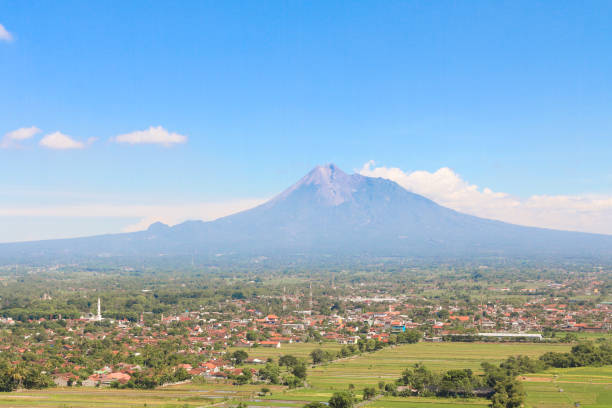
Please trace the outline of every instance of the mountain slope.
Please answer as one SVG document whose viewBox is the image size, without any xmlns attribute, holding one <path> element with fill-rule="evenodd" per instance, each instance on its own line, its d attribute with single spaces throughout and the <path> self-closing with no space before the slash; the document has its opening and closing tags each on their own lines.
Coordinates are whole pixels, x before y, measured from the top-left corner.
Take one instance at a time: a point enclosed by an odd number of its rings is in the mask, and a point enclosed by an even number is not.
<svg viewBox="0 0 612 408">
<path fill-rule="evenodd" d="M 380 256 L 476 256 L 489 255 L 522 256 L 543 255 L 593 257 L 612 257 L 612 236 L 550 230 L 518 226 L 463 214 L 441 206 L 422 196 L 407 191 L 394 182 L 384 179 L 367 177 L 356 174 L 348 175 L 333 165 L 317 167 L 294 185 L 266 203 L 255 208 L 210 222 L 190 221 L 171 227 L 159 223 L 142 232 L 74 239 L 0 245 L 0 259 L 11 257 L 61 257 L 131 255 L 183 255 L 195 253 L 212 256 L 219 253 L 227 253 L 247 255 L 288 256 L 294 254 L 359 256 L 365 253 Z"/>
</svg>

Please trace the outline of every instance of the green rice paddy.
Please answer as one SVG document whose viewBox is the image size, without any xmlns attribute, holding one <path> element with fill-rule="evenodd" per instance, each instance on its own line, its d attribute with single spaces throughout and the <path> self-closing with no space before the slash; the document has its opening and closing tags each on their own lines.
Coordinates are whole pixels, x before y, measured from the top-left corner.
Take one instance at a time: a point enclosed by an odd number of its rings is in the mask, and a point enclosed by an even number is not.
<svg viewBox="0 0 612 408">
<path fill-rule="evenodd" d="M 548 351 L 568 351 L 571 345 L 561 344 L 514 343 L 419 343 L 388 348 L 372 353 L 368 353 L 312 368 L 308 372 L 308 388 L 289 390 L 279 387 L 271 387 L 273 394 L 266 397 L 256 396 L 262 385 L 234 386 L 230 384 L 189 384 L 147 391 L 76 388 L 6 393 L 0 395 L 0 407 L 191 407 L 228 406 L 235 401 L 244 400 L 252 407 L 301 407 L 309 401 L 327 401 L 335 391 L 348 389 L 351 384 L 359 397 L 363 388 L 367 386 L 377 387 L 379 381 L 391 382 L 398 378 L 403 369 L 415 363 L 423 363 L 433 370 L 447 370 L 453 368 L 470 368 L 479 374 L 481 362 L 497 363 L 509 356 L 521 354 L 536 357 Z M 527 393 L 526 408 L 576 408 L 605 408 L 612 407 L 612 366 L 565 369 L 554 369 L 522 377 Z M 486 399 L 460 399 L 383 397 L 364 406 L 376 408 L 483 408 L 489 406 Z M 314 348 L 337 350 L 341 346 L 330 343 L 323 344 L 283 344 L 280 349 L 268 348 L 258 348 L 247 351 L 251 357 L 266 358 L 276 358 L 284 353 L 306 358 Z"/>
</svg>

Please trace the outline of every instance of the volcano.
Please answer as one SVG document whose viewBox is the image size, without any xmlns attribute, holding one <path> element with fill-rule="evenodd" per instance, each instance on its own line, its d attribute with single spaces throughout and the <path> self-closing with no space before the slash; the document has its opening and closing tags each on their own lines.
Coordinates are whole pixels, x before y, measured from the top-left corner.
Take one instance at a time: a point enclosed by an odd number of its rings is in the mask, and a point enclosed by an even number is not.
<svg viewBox="0 0 612 408">
<path fill-rule="evenodd" d="M 189 221 L 171 227 L 160 223 L 153 224 L 146 231 L 81 238 L 43 241 L 0 245 L 0 260 L 43 257 L 49 259 L 101 256 L 186 256 L 195 254 L 212 257 L 224 254 L 289 258 L 293 256 L 326 256 L 361 257 L 367 255 L 385 257 L 463 257 L 496 256 L 520 257 L 539 256 L 612 258 L 612 236 L 545 229 L 520 226 L 460 213 L 407 190 L 390 180 L 346 173 L 333 164 L 316 167 L 295 184 L 267 202 L 254 208 L 209 222 Z"/>
</svg>

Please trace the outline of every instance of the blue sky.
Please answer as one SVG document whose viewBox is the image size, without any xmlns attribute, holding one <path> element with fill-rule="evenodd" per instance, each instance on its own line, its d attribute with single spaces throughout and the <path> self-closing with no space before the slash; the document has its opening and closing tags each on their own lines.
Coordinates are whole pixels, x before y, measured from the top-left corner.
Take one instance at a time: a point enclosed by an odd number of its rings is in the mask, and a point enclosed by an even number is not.
<svg viewBox="0 0 612 408">
<path fill-rule="evenodd" d="M 228 2 L 88 2 L 3 1 L 0 5 L 0 65 L 0 138 L 18 129 L 35 127 L 41 130 L 32 137 L 7 143 L 0 150 L 0 241 L 83 235 L 137 228 L 156 218 L 172 223 L 191 217 L 209 218 L 262 201 L 291 184 L 317 164 L 331 162 L 348 171 L 359 170 L 372 159 L 377 175 L 393 177 L 387 170 L 396 168 L 408 176 L 419 169 L 433 175 L 445 167 L 453 170 L 422 182 L 438 182 L 444 174 L 457 176 L 465 185 L 507 194 L 527 208 L 535 197 L 553 197 L 564 212 L 541 226 L 612 233 L 612 132 L 612 35 L 610 2 L 418 2 L 270 2 L 262 1 Z M 443 187 L 433 192 L 410 179 L 404 185 L 464 212 L 526 224 L 537 224 L 538 214 L 506 216 L 503 210 L 487 212 L 482 205 L 457 204 Z M 153 127 L 185 137 L 185 142 L 168 145 L 119 143 L 117 137 Z M 48 148 L 40 139 L 57 132 L 72 139 L 77 149 Z M 563 218 L 574 217 L 573 224 L 564 223 Z"/>
</svg>

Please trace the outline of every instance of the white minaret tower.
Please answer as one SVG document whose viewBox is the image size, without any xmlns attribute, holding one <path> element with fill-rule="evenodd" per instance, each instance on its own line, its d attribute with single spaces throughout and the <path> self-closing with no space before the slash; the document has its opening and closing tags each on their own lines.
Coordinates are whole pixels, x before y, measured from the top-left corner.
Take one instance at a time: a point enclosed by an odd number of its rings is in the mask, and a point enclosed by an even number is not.
<svg viewBox="0 0 612 408">
<path fill-rule="evenodd" d="M 102 320 L 101 311 L 101 303 L 100 298 L 98 298 L 97 309 L 97 314 L 96 319 L 97 321 L 101 321 Z"/>
<path fill-rule="evenodd" d="M 313 308 L 313 301 L 312 286 L 312 282 L 310 282 L 309 287 L 309 305 L 311 312 Z"/>
</svg>

